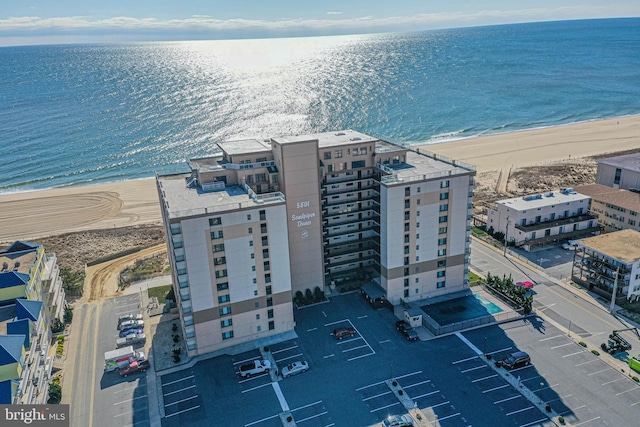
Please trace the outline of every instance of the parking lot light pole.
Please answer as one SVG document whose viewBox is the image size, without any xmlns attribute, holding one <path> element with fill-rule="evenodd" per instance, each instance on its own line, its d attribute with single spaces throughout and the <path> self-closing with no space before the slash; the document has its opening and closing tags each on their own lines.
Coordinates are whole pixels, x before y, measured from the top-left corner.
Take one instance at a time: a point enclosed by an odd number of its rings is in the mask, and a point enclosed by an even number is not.
<svg viewBox="0 0 640 427">
<path fill-rule="evenodd" d="M 485 335 L 484 340 L 483 354 L 486 358 L 486 346 L 487 338 Z"/>
<path fill-rule="evenodd" d="M 504 249 L 503 256 L 506 257 L 507 251 L 507 247 L 508 239 L 507 241 L 508 232 L 508 228 L 510 223 L 509 218 L 509 216 L 507 216 L 506 219 L 506 225 L 504 239 Z"/>
</svg>

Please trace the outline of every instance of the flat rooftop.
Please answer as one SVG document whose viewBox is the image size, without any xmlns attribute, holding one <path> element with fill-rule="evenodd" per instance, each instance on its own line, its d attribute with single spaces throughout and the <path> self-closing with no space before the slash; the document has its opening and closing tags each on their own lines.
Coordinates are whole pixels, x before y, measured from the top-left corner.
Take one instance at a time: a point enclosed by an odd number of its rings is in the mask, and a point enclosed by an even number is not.
<svg viewBox="0 0 640 427">
<path fill-rule="evenodd" d="M 340 131 L 312 134 L 292 136 L 287 136 L 271 138 L 278 143 L 285 144 L 299 142 L 303 141 L 318 140 L 318 145 L 320 149 L 329 147 L 353 144 L 359 144 L 367 142 L 377 142 L 379 139 L 367 135 L 353 130 L 340 130 Z"/>
<path fill-rule="evenodd" d="M 576 186 L 575 190 L 582 194 L 588 195 L 593 199 L 632 211 L 636 212 L 640 212 L 640 194 L 622 189 L 614 189 L 614 188 L 599 184 L 586 184 L 588 185 Z"/>
<path fill-rule="evenodd" d="M 623 262 L 627 264 L 640 260 L 640 233 L 633 230 L 622 230 L 614 232 L 578 240 L 577 242 L 581 245 L 596 251 L 606 256 Z"/>
<path fill-rule="evenodd" d="M 217 144 L 219 148 L 229 155 L 248 154 L 266 152 L 271 153 L 271 147 L 269 141 L 262 141 L 258 139 L 243 139 L 241 140 L 229 141 L 221 142 Z"/>
<path fill-rule="evenodd" d="M 25 250 L 21 251 L 8 253 L 0 253 L 0 270 L 4 265 L 5 262 L 8 267 L 5 271 L 9 272 L 12 271 L 16 271 L 21 273 L 28 274 L 36 259 L 37 251 L 35 250 Z M 19 266 L 16 268 L 16 263 Z"/>
<path fill-rule="evenodd" d="M 270 203 L 284 203 L 284 196 L 280 193 L 259 195 L 257 203 L 241 186 L 229 186 L 223 191 L 204 192 L 199 188 L 188 188 L 186 183 L 191 174 L 160 175 L 157 179 L 163 194 L 164 204 L 162 208 L 167 207 L 171 218 L 185 217 L 257 207 Z"/>
<path fill-rule="evenodd" d="M 406 164 L 390 165 L 386 165 L 395 172 L 397 177 L 400 182 L 404 182 L 418 180 L 431 179 L 462 174 L 467 174 L 473 171 L 468 168 L 459 166 L 453 164 L 411 151 L 406 151 Z"/>
<path fill-rule="evenodd" d="M 639 153 L 635 153 L 624 155 L 606 158 L 600 159 L 597 160 L 597 163 L 601 163 L 617 167 L 624 169 L 632 169 L 637 171 L 640 170 L 640 151 Z"/>
<path fill-rule="evenodd" d="M 518 211 L 522 211 L 530 209 L 535 209 L 543 207 L 550 206 L 562 203 L 584 200 L 588 200 L 590 197 L 586 195 L 578 193 L 577 191 L 565 191 L 555 190 L 555 191 L 519 197 L 496 201 L 495 203 L 507 206 Z"/>
</svg>

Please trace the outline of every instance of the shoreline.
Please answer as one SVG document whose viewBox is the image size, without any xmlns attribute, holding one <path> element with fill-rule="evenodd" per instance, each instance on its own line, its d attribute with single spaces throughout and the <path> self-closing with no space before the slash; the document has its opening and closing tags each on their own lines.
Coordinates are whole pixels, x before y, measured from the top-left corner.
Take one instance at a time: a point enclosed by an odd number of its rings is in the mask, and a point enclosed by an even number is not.
<svg viewBox="0 0 640 427">
<path fill-rule="evenodd" d="M 110 229 L 122 227 L 162 223 L 159 201 L 154 177 L 84 185 L 72 185 L 41 190 L 32 190 L 0 194 L 0 242 L 33 239 L 92 229 Z M 482 136 L 432 144 L 414 144 L 413 147 L 475 165 L 479 176 L 488 172 L 508 176 L 512 169 L 569 161 L 582 161 L 591 156 L 616 153 L 640 148 L 640 114 L 609 119 L 593 120 L 570 124 Z"/>
</svg>

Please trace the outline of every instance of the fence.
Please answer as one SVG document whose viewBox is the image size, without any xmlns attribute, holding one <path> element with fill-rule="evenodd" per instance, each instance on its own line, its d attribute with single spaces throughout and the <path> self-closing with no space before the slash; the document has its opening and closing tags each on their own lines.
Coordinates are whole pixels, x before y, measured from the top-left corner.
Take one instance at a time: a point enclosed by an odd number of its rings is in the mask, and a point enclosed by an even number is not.
<svg viewBox="0 0 640 427">
<path fill-rule="evenodd" d="M 513 311 L 498 313 L 493 315 L 489 315 L 477 318 L 441 326 L 429 316 L 423 313 L 423 325 L 432 333 L 436 336 L 468 329 L 492 323 L 498 323 L 517 319 L 523 317 L 521 310 Z"/>
</svg>

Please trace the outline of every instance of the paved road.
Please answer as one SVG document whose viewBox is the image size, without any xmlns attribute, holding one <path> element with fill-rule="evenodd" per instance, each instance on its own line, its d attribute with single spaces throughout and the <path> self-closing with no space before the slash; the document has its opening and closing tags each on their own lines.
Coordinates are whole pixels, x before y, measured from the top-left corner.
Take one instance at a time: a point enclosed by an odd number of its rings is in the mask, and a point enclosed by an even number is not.
<svg viewBox="0 0 640 427">
<path fill-rule="evenodd" d="M 115 343 L 118 333 L 116 328 L 118 316 L 139 311 L 139 294 L 133 294 L 114 298 L 98 303 L 79 304 L 74 311 L 74 328 L 70 336 L 68 357 L 65 363 L 65 372 L 63 393 L 66 403 L 70 404 L 71 426 L 93 427 L 114 426 L 150 426 L 146 375 L 142 373 L 132 375 L 126 378 L 121 378 L 117 371 L 104 372 L 104 352 L 115 348 Z"/>
</svg>

